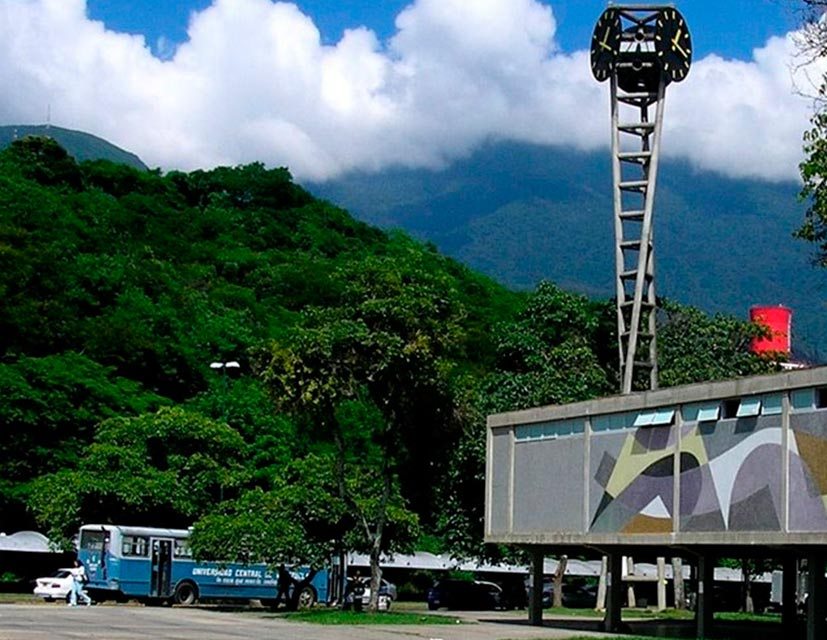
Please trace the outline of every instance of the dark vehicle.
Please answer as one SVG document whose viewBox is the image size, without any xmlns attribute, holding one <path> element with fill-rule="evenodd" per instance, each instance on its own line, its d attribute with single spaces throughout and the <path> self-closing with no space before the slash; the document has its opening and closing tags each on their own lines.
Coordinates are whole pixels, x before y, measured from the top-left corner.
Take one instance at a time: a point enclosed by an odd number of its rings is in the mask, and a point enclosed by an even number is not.
<svg viewBox="0 0 827 640">
<path fill-rule="evenodd" d="M 562 605 L 566 608 L 593 608 L 596 606 L 597 594 L 597 587 L 594 585 L 572 583 L 563 585 Z M 543 582 L 542 601 L 542 606 L 547 609 L 553 605 L 553 599 L 554 587 L 552 578 L 544 578 Z M 531 586 L 531 579 L 526 579 L 525 584 L 527 594 Z"/>
<path fill-rule="evenodd" d="M 490 610 L 499 608 L 503 606 L 503 599 L 502 588 L 495 583 L 483 581 L 473 581 L 448 579 L 437 581 L 427 594 L 428 609 L 435 610 L 441 607 L 460 610 Z"/>
<path fill-rule="evenodd" d="M 528 592 L 523 583 L 522 575 L 508 575 L 498 576 L 494 581 L 502 588 L 501 605 L 503 609 L 522 609 L 528 607 Z"/>
</svg>

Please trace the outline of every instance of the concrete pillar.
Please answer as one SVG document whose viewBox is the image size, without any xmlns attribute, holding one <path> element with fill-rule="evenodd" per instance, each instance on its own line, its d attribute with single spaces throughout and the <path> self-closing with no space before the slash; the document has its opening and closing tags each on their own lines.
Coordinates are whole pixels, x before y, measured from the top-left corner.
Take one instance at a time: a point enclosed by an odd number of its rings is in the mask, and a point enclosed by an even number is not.
<svg viewBox="0 0 827 640">
<path fill-rule="evenodd" d="M 615 632 L 619 630 L 621 626 L 622 594 L 623 581 L 622 578 L 622 556 L 618 553 L 612 552 L 608 557 L 606 609 L 603 624 L 604 631 Z"/>
<path fill-rule="evenodd" d="M 543 611 L 542 606 L 544 563 L 544 555 L 541 549 L 533 549 L 531 552 L 531 588 L 529 594 L 529 624 L 537 626 L 543 626 Z"/>
<path fill-rule="evenodd" d="M 825 577 L 825 568 L 824 555 L 817 552 L 807 557 L 807 583 L 808 587 L 807 594 L 807 640 L 824 640 L 827 634 L 827 625 L 824 620 L 827 612 L 827 581 Z"/>
<path fill-rule="evenodd" d="M 714 604 L 714 577 L 715 557 L 703 555 L 698 558 L 698 573 L 696 605 L 696 620 L 697 638 L 701 639 L 710 637 L 713 623 Z"/>
<path fill-rule="evenodd" d="M 630 608 L 637 608 L 637 602 L 635 593 L 634 582 L 630 580 L 627 585 L 627 606 Z M 626 565 L 626 576 L 632 576 L 635 574 L 635 568 L 634 561 L 632 556 L 624 557 Z"/>
<path fill-rule="evenodd" d="M 608 559 L 605 555 L 601 557 L 601 570 L 599 580 L 597 596 L 596 609 L 599 611 L 605 611 L 606 605 L 606 586 L 608 567 Z"/>
<path fill-rule="evenodd" d="M 657 610 L 662 611 L 666 609 L 666 566 L 665 557 L 659 556 L 657 559 L 657 587 L 656 591 L 657 595 Z"/>
<path fill-rule="evenodd" d="M 797 620 L 797 590 L 798 580 L 797 571 L 798 565 L 797 558 L 793 557 L 785 557 L 782 561 L 782 569 L 783 573 L 782 580 L 782 625 L 787 629 L 793 629 Z"/>
</svg>

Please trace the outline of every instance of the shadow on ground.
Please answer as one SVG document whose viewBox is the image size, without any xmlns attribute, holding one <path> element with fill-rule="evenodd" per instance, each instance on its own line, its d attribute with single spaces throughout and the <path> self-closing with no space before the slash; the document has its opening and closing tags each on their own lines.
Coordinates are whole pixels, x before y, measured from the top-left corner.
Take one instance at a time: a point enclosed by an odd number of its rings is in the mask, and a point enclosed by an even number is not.
<svg viewBox="0 0 827 640">
<path fill-rule="evenodd" d="M 708 638 L 718 638 L 730 640 L 795 640 L 806 637 L 806 629 L 803 621 L 799 621 L 792 629 L 779 623 L 740 621 L 742 622 L 716 621 L 708 634 Z M 655 638 L 696 638 L 696 626 L 694 620 L 629 620 L 623 621 L 621 630 L 616 633 Z M 546 618 L 543 622 L 543 628 L 563 629 L 572 631 L 603 632 L 602 620 L 592 619 Z M 492 624 L 529 626 L 527 619 L 513 619 L 480 617 L 478 621 Z"/>
</svg>

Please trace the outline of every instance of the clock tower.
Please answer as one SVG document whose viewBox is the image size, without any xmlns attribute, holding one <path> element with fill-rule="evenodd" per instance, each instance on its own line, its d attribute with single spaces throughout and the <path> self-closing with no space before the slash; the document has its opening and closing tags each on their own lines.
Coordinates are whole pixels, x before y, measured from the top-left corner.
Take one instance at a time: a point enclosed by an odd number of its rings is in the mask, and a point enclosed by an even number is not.
<svg viewBox="0 0 827 640">
<path fill-rule="evenodd" d="M 673 5 L 612 5 L 598 19 L 592 36 L 590 59 L 593 76 L 600 82 L 609 81 L 611 98 L 613 187 L 615 236 L 617 316 L 621 393 L 627 394 L 635 390 L 655 390 L 658 385 L 656 330 L 657 303 L 654 284 L 653 217 L 655 191 L 666 88 L 670 83 L 684 81 L 689 71 L 692 55 L 691 37 L 684 18 Z"/>
</svg>

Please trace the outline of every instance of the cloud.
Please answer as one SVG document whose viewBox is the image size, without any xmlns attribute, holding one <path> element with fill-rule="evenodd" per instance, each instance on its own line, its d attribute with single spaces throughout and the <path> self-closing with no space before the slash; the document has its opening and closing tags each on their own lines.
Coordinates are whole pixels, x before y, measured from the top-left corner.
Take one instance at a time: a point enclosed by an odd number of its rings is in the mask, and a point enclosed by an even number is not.
<svg viewBox="0 0 827 640">
<path fill-rule="evenodd" d="M 564 53 L 555 42 L 556 23 L 552 6 L 532 0 L 416 0 L 397 15 L 395 35 L 384 43 L 368 28 L 348 30 L 336 44 L 324 45 L 317 26 L 293 4 L 263 0 L 219 0 L 191 16 L 187 41 L 174 49 L 164 42 L 158 58 L 141 36 L 116 33 L 87 18 L 84 0 L 11 0 L 0 13 L 0 78 L 7 89 L 0 98 L 0 123 L 40 123 L 49 109 L 54 124 L 92 132 L 136 153 L 152 166 L 186 169 L 255 161 L 288 166 L 299 179 L 326 179 L 354 169 L 375 170 L 392 165 L 437 167 L 466 154 L 486 140 L 506 139 L 591 149 L 609 146 L 608 88 L 591 79 L 587 51 Z M 687 82 L 669 88 L 663 153 L 685 158 L 700 168 L 773 180 L 795 179 L 811 105 L 793 91 L 790 67 L 795 49 L 790 36 L 772 38 L 747 62 L 710 56 L 695 62 Z"/>
</svg>

